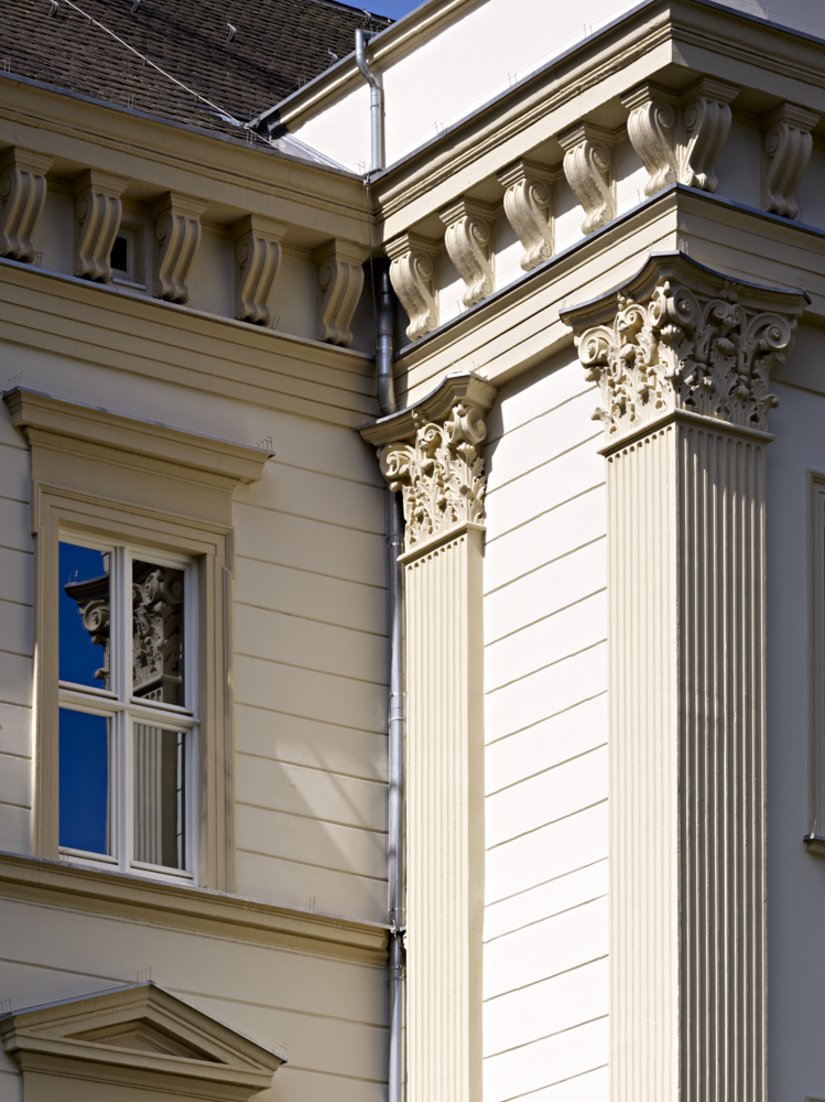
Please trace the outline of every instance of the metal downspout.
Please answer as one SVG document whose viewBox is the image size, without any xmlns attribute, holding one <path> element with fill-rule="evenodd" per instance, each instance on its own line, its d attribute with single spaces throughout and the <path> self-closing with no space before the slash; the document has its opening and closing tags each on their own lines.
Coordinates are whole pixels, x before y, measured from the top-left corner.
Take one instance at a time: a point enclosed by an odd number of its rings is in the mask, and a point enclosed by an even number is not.
<svg viewBox="0 0 825 1102">
<path fill-rule="evenodd" d="M 388 747 L 388 906 L 390 925 L 389 966 L 389 1035 L 388 1102 L 402 1102 L 403 1086 L 404 943 L 405 923 L 403 891 L 404 877 L 403 803 L 404 799 L 403 759 L 405 718 L 404 675 L 403 569 L 397 560 L 403 550 L 403 519 L 400 495 L 387 490 L 387 559 L 389 638 Z M 377 307 L 376 380 L 380 416 L 398 412 L 393 373 L 395 302 L 389 275 L 389 260 L 373 261 L 373 276 Z M 385 158 L 383 85 L 380 76 L 373 73 L 366 61 L 365 48 L 372 34 L 360 29 L 356 31 L 356 63 L 370 86 L 371 172 L 384 168 Z"/>
</svg>

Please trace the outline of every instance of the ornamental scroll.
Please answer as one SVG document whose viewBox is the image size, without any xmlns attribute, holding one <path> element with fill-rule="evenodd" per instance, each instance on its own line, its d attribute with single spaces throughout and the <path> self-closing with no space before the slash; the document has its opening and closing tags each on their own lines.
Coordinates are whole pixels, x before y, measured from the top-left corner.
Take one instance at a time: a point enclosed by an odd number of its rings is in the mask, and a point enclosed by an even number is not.
<svg viewBox="0 0 825 1102">
<path fill-rule="evenodd" d="M 653 286 L 627 287 L 590 306 L 567 312 L 565 319 L 574 326 L 580 361 L 601 391 L 601 404 L 593 416 L 603 422 L 608 440 L 626 435 L 677 411 L 700 415 L 743 429 L 766 432 L 768 412 L 779 400 L 769 391 L 771 371 L 783 363 L 791 346 L 804 301 L 803 294 L 739 284 L 677 256 L 652 259 L 634 283 L 641 283 L 645 274 L 661 276 Z M 600 324 L 586 326 L 590 314 L 610 300 L 612 317 Z M 699 275 L 688 285 L 685 275 Z"/>
<path fill-rule="evenodd" d="M 381 471 L 392 491 L 401 493 L 405 523 L 405 553 L 417 550 L 469 525 L 483 526 L 486 481 L 482 445 L 487 433 L 485 417 L 495 398 L 495 387 L 474 372 L 448 374 L 437 389 L 413 405 L 360 429 L 362 438 L 377 448 Z"/>
<path fill-rule="evenodd" d="M 391 444 L 381 450 L 379 458 L 382 473 L 393 491 L 402 493 L 405 524 L 405 548 L 408 552 L 417 545 L 469 523 L 482 524 L 484 520 L 485 477 L 483 470 L 483 456 L 479 447 L 486 436 L 484 412 L 468 400 L 457 401 L 442 424 L 424 420 L 417 426 L 414 442 Z"/>
</svg>

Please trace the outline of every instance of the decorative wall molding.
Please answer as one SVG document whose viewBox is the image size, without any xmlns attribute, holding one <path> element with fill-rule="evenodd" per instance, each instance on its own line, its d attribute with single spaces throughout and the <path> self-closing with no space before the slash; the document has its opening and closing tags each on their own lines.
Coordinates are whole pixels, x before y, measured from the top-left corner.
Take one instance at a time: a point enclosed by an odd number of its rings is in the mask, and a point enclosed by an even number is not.
<svg viewBox="0 0 825 1102">
<path fill-rule="evenodd" d="M 608 322 L 577 327 L 576 343 L 589 380 L 600 385 L 601 405 L 594 416 L 602 420 L 608 440 L 621 438 L 678 411 L 700 415 L 751 431 L 766 432 L 768 412 L 778 401 L 769 391 L 770 372 L 786 359 L 805 300 L 802 294 L 754 287 L 736 282 L 693 263 L 677 253 L 652 257 L 641 273 L 623 288 L 598 301 L 613 313 Z M 589 310 L 567 311 L 564 321 L 580 320 Z"/>
<path fill-rule="evenodd" d="M 0 255 L 21 261 L 31 261 L 35 255 L 31 239 L 38 218 L 43 208 L 47 190 L 46 174 L 51 166 L 52 158 L 14 146 L 5 152 L 0 159 Z"/>
<path fill-rule="evenodd" d="M 819 114 L 792 103 L 784 103 L 764 119 L 764 153 L 762 191 L 762 205 L 768 211 L 789 218 L 797 218 L 799 207 L 795 198 L 800 182 L 809 163 L 813 147 L 812 129 L 819 120 Z"/>
<path fill-rule="evenodd" d="M 318 336 L 320 340 L 347 347 L 351 345 L 353 337 L 350 327 L 364 284 L 363 265 L 367 258 L 367 251 L 353 243 L 335 240 L 315 253 L 318 270 L 320 301 Z"/>
<path fill-rule="evenodd" d="M 767 978 L 765 928 L 765 671 L 764 667 L 765 509 L 764 450 L 770 369 L 785 358 L 806 299 L 804 294 L 738 282 L 676 254 L 656 255 L 622 288 L 562 315 L 575 330 L 581 362 L 601 389 L 606 429 L 609 530 L 610 746 L 611 1097 L 617 1102 L 658 1102 L 665 1098 L 765 1102 Z"/>
<path fill-rule="evenodd" d="M 554 248 L 554 230 L 552 206 L 552 187 L 559 174 L 533 161 L 519 160 L 498 173 L 498 180 L 505 189 L 503 202 L 506 217 L 521 242 L 524 251 L 520 263 L 523 270 L 528 271 L 553 256 Z"/>
<path fill-rule="evenodd" d="M 287 230 L 287 224 L 265 219 L 256 215 L 247 215 L 233 226 L 232 233 L 235 244 L 235 315 L 238 319 L 261 325 L 268 325 L 271 320 L 271 311 L 268 305 L 268 299 L 281 257 L 281 241 Z"/>
<path fill-rule="evenodd" d="M 493 205 L 470 199 L 463 198 L 438 213 L 446 227 L 445 244 L 450 259 L 467 286 L 462 298 L 465 306 L 470 307 L 481 301 L 492 293 L 495 288 L 492 246 L 492 225 L 495 215 L 495 209 Z"/>
<path fill-rule="evenodd" d="M 712 170 L 729 132 L 731 121 L 730 103 L 739 91 L 738 87 L 712 78 L 702 78 L 681 95 L 675 95 L 651 83 L 640 85 L 621 98 L 629 113 L 627 128 L 631 143 L 647 169 L 649 178 L 644 191 L 649 196 L 674 183 L 715 192 L 717 181 Z"/>
<path fill-rule="evenodd" d="M 127 179 L 93 169 L 89 169 L 80 174 L 74 185 L 75 203 L 75 243 L 74 272 L 76 276 L 100 282 L 111 281 L 110 255 L 120 223 L 122 212 L 120 196 L 127 185 Z"/>
<path fill-rule="evenodd" d="M 202 201 L 168 192 L 153 206 L 154 234 L 153 296 L 172 302 L 185 303 L 189 297 L 187 281 L 190 266 L 200 240 L 201 231 L 200 218 L 207 204 Z"/>
<path fill-rule="evenodd" d="M 615 188 L 612 171 L 612 148 L 617 136 L 612 132 L 585 120 L 557 137 L 564 151 L 563 168 L 567 181 L 584 208 L 585 214 L 582 230 L 583 234 L 590 234 L 616 217 Z"/>
<path fill-rule="evenodd" d="M 417 234 L 405 233 L 386 244 L 386 251 L 391 260 L 390 277 L 394 289 L 409 319 L 406 333 L 411 340 L 417 340 L 437 327 L 439 318 L 434 278 L 435 272 L 435 260 L 440 248 L 439 243 Z"/>
</svg>

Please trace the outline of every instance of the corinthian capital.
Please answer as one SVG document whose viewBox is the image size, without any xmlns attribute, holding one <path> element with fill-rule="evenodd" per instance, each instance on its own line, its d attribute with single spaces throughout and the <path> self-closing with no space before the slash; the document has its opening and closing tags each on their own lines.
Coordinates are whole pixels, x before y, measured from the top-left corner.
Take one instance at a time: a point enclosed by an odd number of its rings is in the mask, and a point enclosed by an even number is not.
<svg viewBox="0 0 825 1102">
<path fill-rule="evenodd" d="M 486 413 L 492 403 L 495 391 L 493 386 L 474 374 L 447 376 L 437 390 L 415 406 L 360 431 L 364 439 L 377 446 L 380 468 L 391 489 L 402 494 L 405 522 L 405 552 L 416 550 L 471 525 L 483 525 L 486 479 L 481 446 L 486 435 Z"/>
<path fill-rule="evenodd" d="M 768 410 L 779 403 L 769 389 L 771 371 L 783 362 L 792 344 L 797 322 L 807 300 L 804 293 L 745 284 L 701 266 L 680 253 L 653 255 L 640 273 L 623 286 L 593 303 L 563 312 L 563 320 L 573 327 L 579 355 L 589 380 L 598 384 L 602 401 L 594 416 L 603 421 L 608 441 L 631 435 L 676 413 L 701 416 L 736 428 L 760 432 L 767 431 Z"/>
</svg>

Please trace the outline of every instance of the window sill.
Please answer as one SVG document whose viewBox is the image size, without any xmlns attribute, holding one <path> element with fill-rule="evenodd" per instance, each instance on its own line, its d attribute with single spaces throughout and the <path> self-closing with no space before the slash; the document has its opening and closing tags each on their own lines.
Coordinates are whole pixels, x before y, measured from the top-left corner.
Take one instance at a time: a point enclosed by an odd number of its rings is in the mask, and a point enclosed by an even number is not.
<svg viewBox="0 0 825 1102">
<path fill-rule="evenodd" d="M 280 907 L 271 903 L 182 884 L 149 880 L 127 873 L 90 869 L 61 860 L 57 861 L 0 853 L 0 898 L 29 901 L 38 904 L 62 907 L 159 926 L 175 928 L 280 948 L 287 948 L 384 966 L 386 962 L 388 928 L 380 924 Z"/>
</svg>

